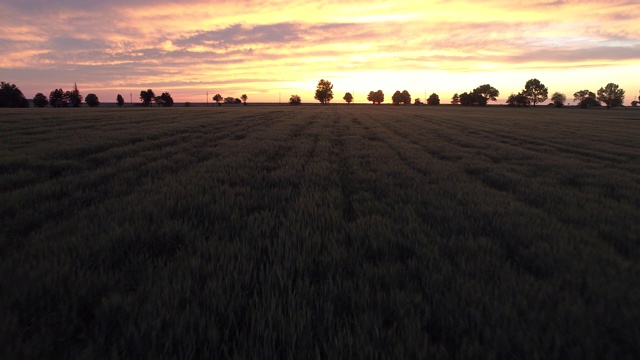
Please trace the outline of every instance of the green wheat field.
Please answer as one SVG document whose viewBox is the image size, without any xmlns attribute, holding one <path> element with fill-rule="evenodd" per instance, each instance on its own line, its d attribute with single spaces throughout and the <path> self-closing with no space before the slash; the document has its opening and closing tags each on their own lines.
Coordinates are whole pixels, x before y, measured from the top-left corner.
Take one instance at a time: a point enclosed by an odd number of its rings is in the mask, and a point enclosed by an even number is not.
<svg viewBox="0 0 640 360">
<path fill-rule="evenodd" d="M 640 353 L 640 112 L 632 109 L 598 110 L 493 107 L 333 105 L 163 108 L 7 109 L 0 110 L 0 359 L 71 358 L 268 358 L 589 359 L 638 359 Z"/>
</svg>

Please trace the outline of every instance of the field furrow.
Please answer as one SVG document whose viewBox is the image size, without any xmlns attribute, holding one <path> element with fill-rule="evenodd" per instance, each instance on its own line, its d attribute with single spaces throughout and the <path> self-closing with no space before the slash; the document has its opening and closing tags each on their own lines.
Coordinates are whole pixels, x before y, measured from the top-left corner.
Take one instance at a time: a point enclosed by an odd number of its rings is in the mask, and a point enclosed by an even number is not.
<svg viewBox="0 0 640 360">
<path fill-rule="evenodd" d="M 406 358 L 639 358 L 640 288 L 640 123 L 633 109 L 612 110 L 476 108 L 441 106 L 304 105 L 189 108 L 57 109 L 1 110 L 0 115 L 0 329 L 0 358 L 33 358 L 38 357 L 219 358 Z"/>
</svg>

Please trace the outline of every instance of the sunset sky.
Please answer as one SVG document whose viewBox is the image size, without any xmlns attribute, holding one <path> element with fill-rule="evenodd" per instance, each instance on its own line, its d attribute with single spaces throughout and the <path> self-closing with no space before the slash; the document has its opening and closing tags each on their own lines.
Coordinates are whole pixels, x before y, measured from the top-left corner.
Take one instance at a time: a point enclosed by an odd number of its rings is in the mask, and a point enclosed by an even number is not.
<svg viewBox="0 0 640 360">
<path fill-rule="evenodd" d="M 304 103 L 315 102 L 313 96 L 318 79 L 329 79 L 334 85 L 334 102 L 341 102 L 345 92 L 354 92 L 356 102 L 366 102 L 366 94 L 372 90 L 382 89 L 388 102 L 395 90 L 408 90 L 414 99 L 436 92 L 445 103 L 454 95 L 488 83 L 500 90 L 502 104 L 510 93 L 520 91 L 528 79 L 539 78 L 553 92 L 564 92 L 570 101 L 574 92 L 583 89 L 594 91 L 610 82 L 618 83 L 626 92 L 625 105 L 638 98 L 640 87 L 640 6 L 637 0 L 531 0 L 359 2 L 325 0 L 320 2 L 290 0 L 276 1 L 132 0 L 0 0 L 0 80 L 17 84 L 28 99 L 40 91 L 48 96 L 54 88 L 71 89 L 75 81 L 83 94 L 96 93 L 102 102 L 114 102 L 119 92 L 128 102 L 131 91 L 136 103 L 141 90 L 152 89 L 157 93 L 168 91 L 176 102 L 202 102 L 216 94 L 237 97 L 247 93 L 250 102 L 278 102 L 280 93 L 284 103 L 292 93 L 300 95 Z"/>
</svg>

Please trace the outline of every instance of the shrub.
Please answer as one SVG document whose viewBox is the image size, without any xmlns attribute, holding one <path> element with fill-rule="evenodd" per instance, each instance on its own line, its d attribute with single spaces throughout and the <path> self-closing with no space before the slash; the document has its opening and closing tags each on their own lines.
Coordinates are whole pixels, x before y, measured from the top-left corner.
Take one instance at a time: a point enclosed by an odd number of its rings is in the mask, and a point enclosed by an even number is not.
<svg viewBox="0 0 640 360">
<path fill-rule="evenodd" d="M 289 100 L 289 104 L 292 105 L 299 105 L 301 104 L 301 100 L 300 96 L 296 95 L 291 95 L 290 99 Z"/>
<path fill-rule="evenodd" d="M 85 101 L 89 106 L 90 107 L 95 107 L 99 106 L 100 102 L 98 98 L 95 94 L 91 93 L 86 96 Z"/>
</svg>

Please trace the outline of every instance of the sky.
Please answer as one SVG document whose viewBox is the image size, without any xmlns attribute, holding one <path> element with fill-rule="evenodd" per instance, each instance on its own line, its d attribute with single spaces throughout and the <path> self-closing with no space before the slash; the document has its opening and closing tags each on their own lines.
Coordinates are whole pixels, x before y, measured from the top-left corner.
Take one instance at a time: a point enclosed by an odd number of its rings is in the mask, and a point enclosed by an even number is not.
<svg viewBox="0 0 640 360">
<path fill-rule="evenodd" d="M 368 91 L 383 90 L 387 103 L 395 91 L 408 90 L 415 100 L 437 92 L 442 102 L 449 102 L 453 94 L 469 91 L 482 84 L 490 84 L 500 91 L 499 103 L 523 88 L 527 80 L 537 78 L 553 92 L 564 92 L 570 102 L 575 91 L 586 89 L 594 92 L 612 81 L 626 90 L 625 105 L 637 99 L 640 91 L 640 14 L 638 0 L 542 0 L 406 1 L 402 2 L 331 0 L 317 2 L 292 0 L 234 1 L 176 0 L 0 0 L 0 80 L 16 84 L 29 99 L 39 91 L 47 95 L 55 88 L 71 89 L 76 82 L 82 94 L 95 93 L 102 102 L 114 102 L 118 93 L 138 103 L 140 90 L 153 89 L 155 93 L 169 92 L 176 102 L 205 102 L 218 93 L 225 97 L 247 94 L 249 102 L 286 102 L 293 93 L 299 95 L 304 103 L 314 102 L 315 86 L 321 78 L 334 83 L 334 102 L 341 102 L 345 92 L 352 92 L 356 102 L 365 102 Z"/>
</svg>

